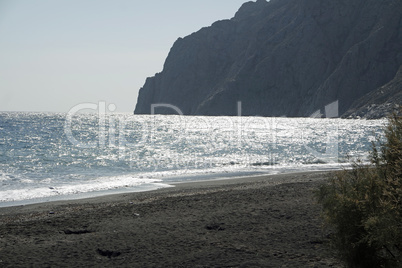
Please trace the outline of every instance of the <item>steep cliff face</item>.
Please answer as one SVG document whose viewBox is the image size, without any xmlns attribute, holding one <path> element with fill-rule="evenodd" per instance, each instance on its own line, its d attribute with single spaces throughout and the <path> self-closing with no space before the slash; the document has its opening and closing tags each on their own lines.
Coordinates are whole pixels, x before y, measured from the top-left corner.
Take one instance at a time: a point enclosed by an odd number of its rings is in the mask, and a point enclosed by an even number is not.
<svg viewBox="0 0 402 268">
<path fill-rule="evenodd" d="M 167 58 L 162 72 L 147 80 L 140 92 L 135 114 L 147 114 L 151 112 L 151 104 L 165 103 L 176 106 L 186 115 L 237 115 L 237 102 L 242 101 L 242 115 L 283 116 L 307 116 L 338 99 L 340 115 L 351 109 L 357 109 L 358 99 L 382 87 L 395 78 L 398 70 L 402 63 L 402 0 L 273 0 L 269 2 L 260 0 L 244 4 L 232 19 L 217 22 L 201 30 L 175 42 Z M 155 112 L 165 114 L 177 112 L 168 108 L 158 108 Z"/>
<path fill-rule="evenodd" d="M 377 89 L 370 92 L 359 99 L 353 104 L 351 109 L 347 111 L 344 115 L 344 117 L 353 118 L 357 118 L 376 119 L 385 117 L 393 112 L 397 113 L 401 113 L 400 107 L 402 107 L 402 66 L 401 66 L 394 79 L 385 85 Z"/>
</svg>

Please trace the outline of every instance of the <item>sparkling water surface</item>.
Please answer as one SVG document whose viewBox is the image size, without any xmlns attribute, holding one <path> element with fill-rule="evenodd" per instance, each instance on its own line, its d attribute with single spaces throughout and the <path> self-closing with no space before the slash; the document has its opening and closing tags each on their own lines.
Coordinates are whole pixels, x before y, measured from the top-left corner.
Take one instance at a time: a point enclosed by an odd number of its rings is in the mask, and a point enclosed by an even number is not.
<svg viewBox="0 0 402 268">
<path fill-rule="evenodd" d="M 382 135 L 382 129 L 387 120 L 357 120 L 298 118 L 230 117 L 177 116 L 117 114 L 80 114 L 69 117 L 65 114 L 45 113 L 27 113 L 1 112 L 0 117 L 0 206 L 5 206 L 20 201 L 24 203 L 88 196 L 116 191 L 140 191 L 166 187 L 173 182 L 187 181 L 259 174 L 273 174 L 283 172 L 336 169 L 349 164 L 351 160 L 359 158 L 365 160 L 371 147 L 371 142 Z"/>
</svg>

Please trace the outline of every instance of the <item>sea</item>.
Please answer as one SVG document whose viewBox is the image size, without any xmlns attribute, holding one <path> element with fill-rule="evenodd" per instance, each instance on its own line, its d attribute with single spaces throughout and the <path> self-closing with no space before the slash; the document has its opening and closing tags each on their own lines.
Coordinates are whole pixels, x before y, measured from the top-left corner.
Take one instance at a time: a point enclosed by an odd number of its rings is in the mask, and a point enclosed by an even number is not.
<svg viewBox="0 0 402 268">
<path fill-rule="evenodd" d="M 241 117 L 158 115 L 138 115 L 119 113 L 78 113 L 74 114 L 56 113 L 0 112 L 0 207 L 20 205 L 50 201 L 76 199 L 116 193 L 154 190 L 159 188 L 172 187 L 173 183 L 220 179 L 230 179 L 235 177 L 310 171 L 322 171 L 349 168 L 354 160 L 367 161 L 372 142 L 381 139 L 386 120 L 354 120 L 348 119 Z"/>
</svg>

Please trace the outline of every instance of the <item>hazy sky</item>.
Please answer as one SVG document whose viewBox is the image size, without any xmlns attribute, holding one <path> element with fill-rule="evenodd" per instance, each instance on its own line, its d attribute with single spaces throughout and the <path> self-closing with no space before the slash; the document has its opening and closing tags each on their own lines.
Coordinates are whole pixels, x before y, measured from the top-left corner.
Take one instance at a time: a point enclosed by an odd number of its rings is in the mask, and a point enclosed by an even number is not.
<svg viewBox="0 0 402 268">
<path fill-rule="evenodd" d="M 164 61 L 176 38 L 186 36 L 218 20 L 231 18 L 245 0 L 162 1 L 126 0 L 0 0 L 0 111 L 43 111 L 66 112 L 79 103 L 105 101 L 109 104 L 116 104 L 118 112 L 133 112 L 137 99 L 138 91 L 143 85 L 146 78 L 162 70 Z"/>
</svg>

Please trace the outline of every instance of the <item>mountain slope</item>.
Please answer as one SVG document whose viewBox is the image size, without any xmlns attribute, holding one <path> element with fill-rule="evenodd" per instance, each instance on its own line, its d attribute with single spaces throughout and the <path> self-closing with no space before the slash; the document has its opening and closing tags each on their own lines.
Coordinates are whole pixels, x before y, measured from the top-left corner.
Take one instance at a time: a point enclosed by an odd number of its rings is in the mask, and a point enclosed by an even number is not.
<svg viewBox="0 0 402 268">
<path fill-rule="evenodd" d="M 184 38 L 179 38 L 174 44 L 165 62 L 163 71 L 148 79 L 140 91 L 135 114 L 151 114 L 151 104 L 165 103 L 176 106 L 186 115 L 237 115 L 237 101 L 242 101 L 242 115 L 280 116 L 308 116 L 318 109 L 322 109 L 328 104 L 338 100 L 340 115 L 353 108 L 358 99 L 390 82 L 395 76 L 402 63 L 402 0 L 273 0 L 269 2 L 259 0 L 243 4 L 233 19 L 219 21 Z M 156 113 L 176 113 L 172 108 L 157 108 Z"/>
<path fill-rule="evenodd" d="M 393 112 L 399 113 L 400 112 L 399 108 L 402 104 L 402 65 L 399 70 L 394 79 L 385 85 L 377 89 L 372 91 L 359 99 L 353 104 L 351 109 L 345 113 L 344 117 L 349 117 L 353 118 L 358 117 L 370 119 L 376 119 L 384 117 L 388 115 Z"/>
</svg>

